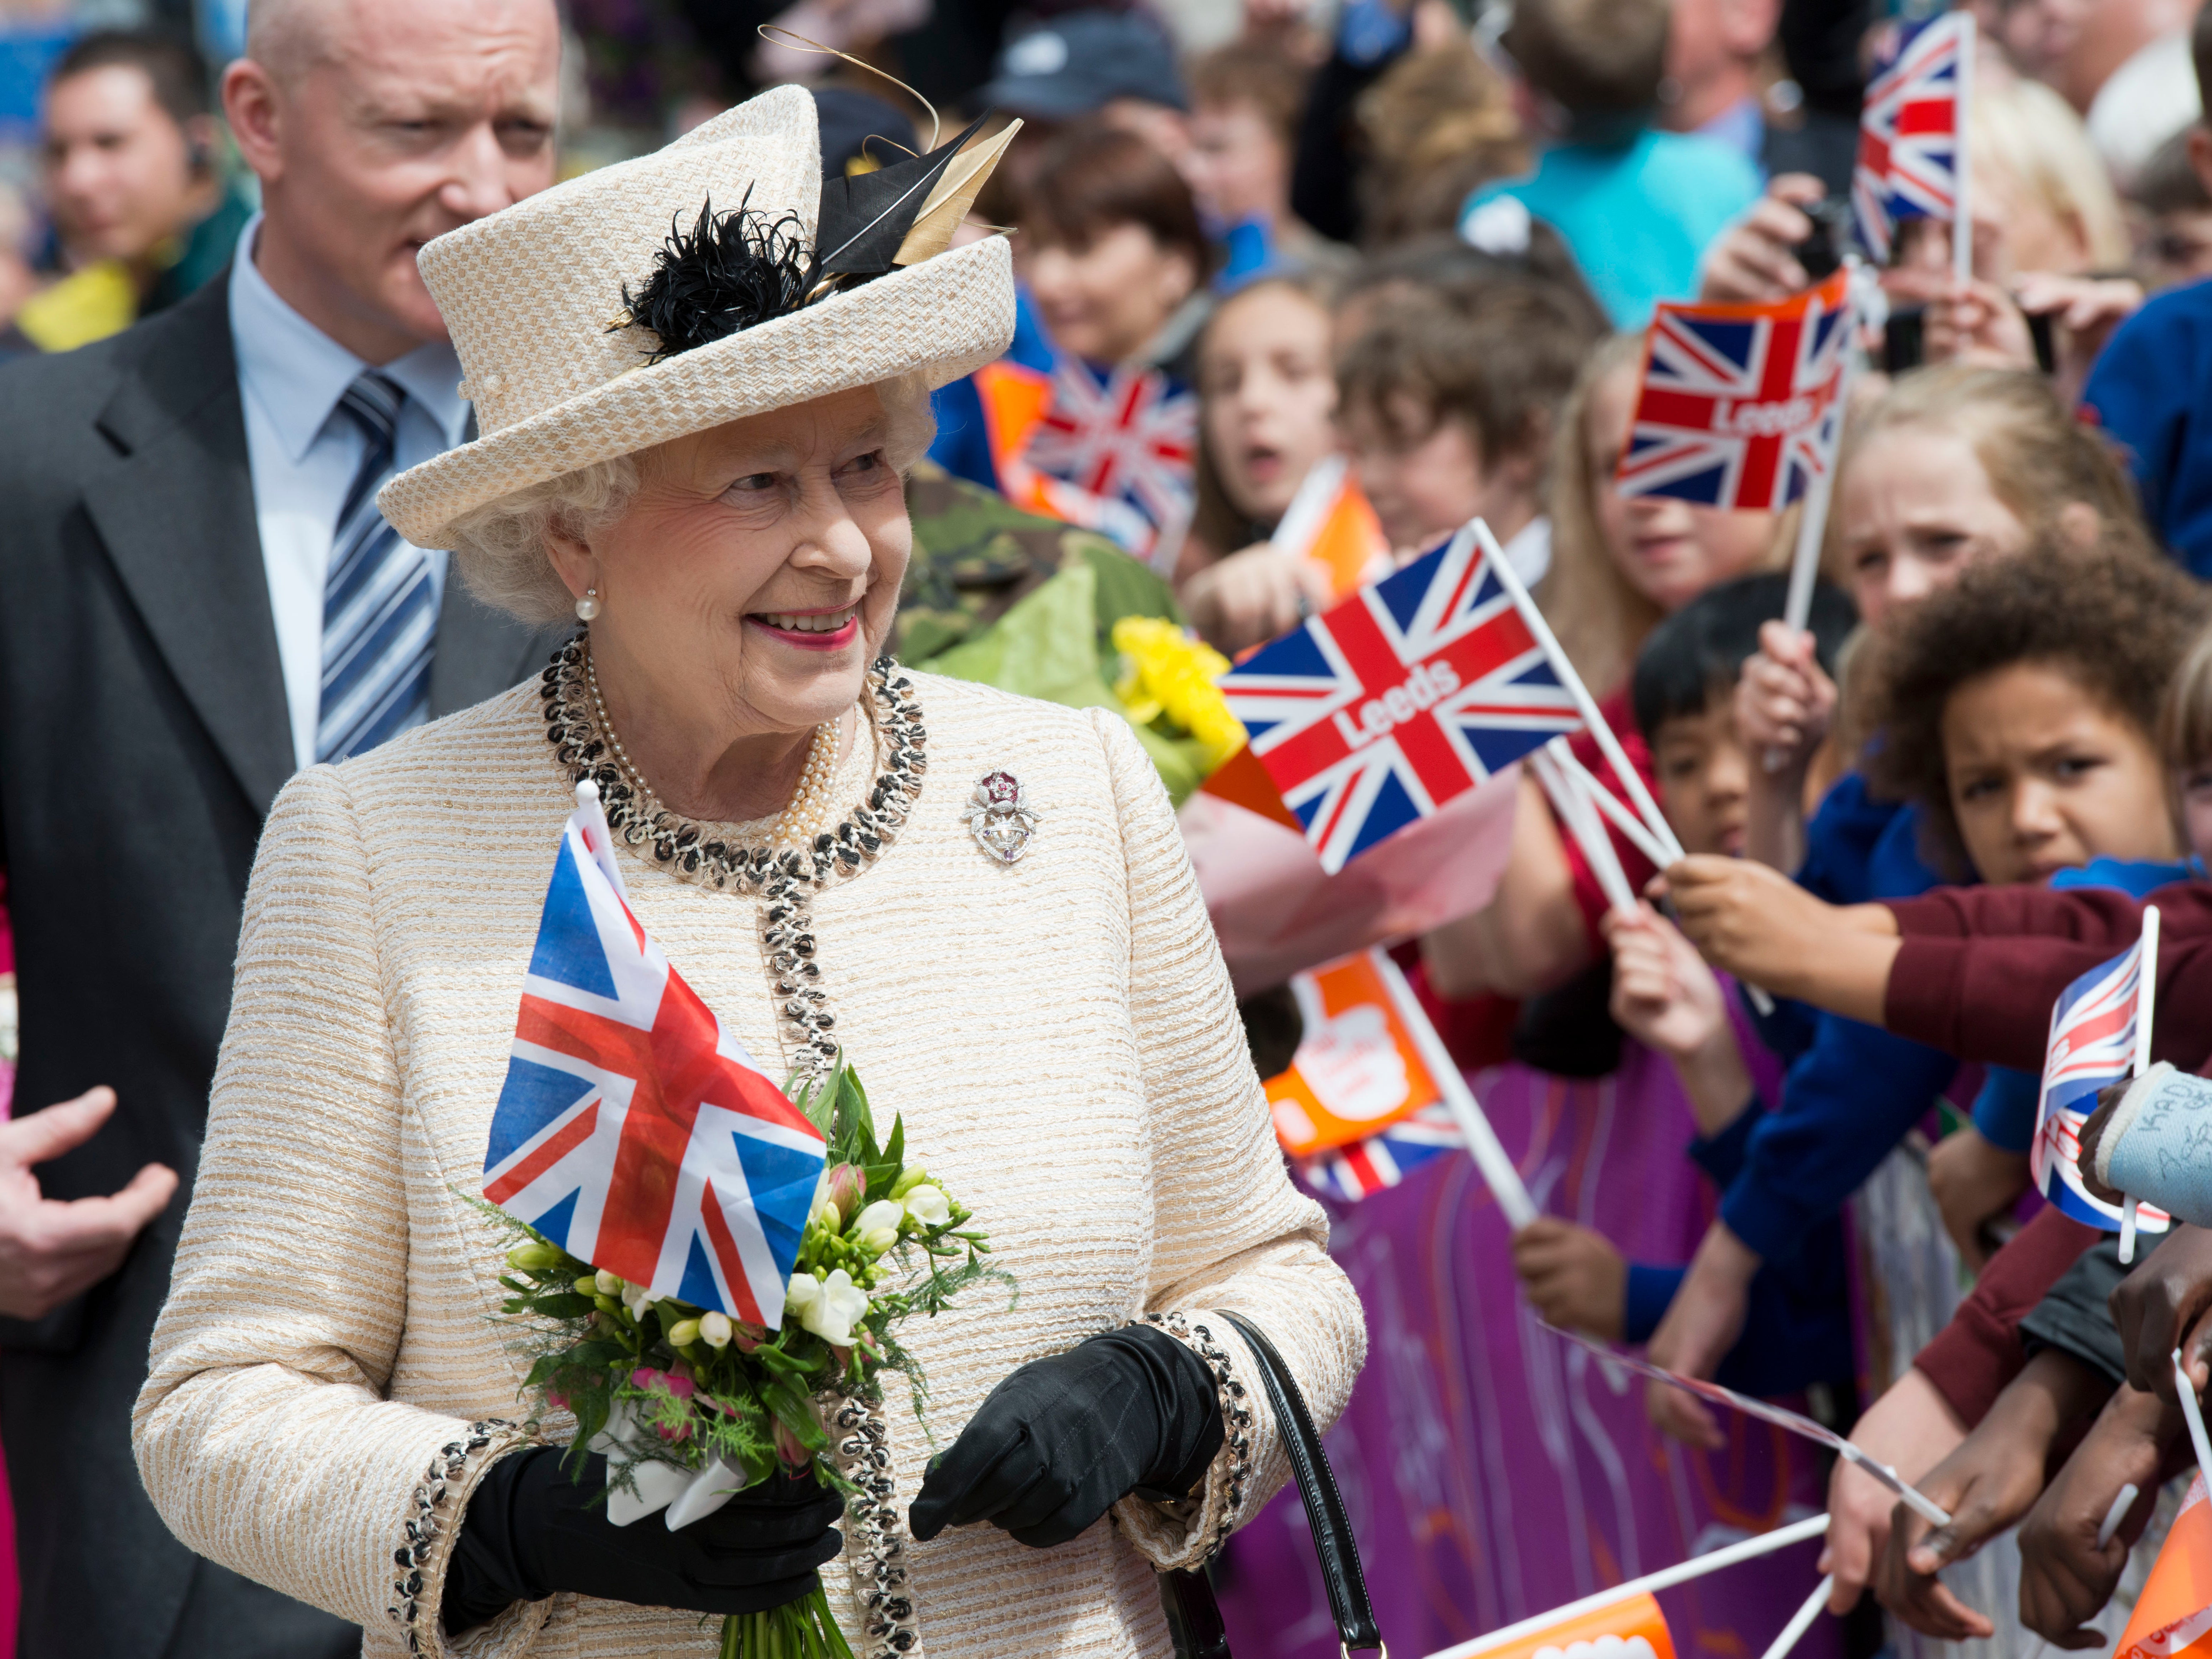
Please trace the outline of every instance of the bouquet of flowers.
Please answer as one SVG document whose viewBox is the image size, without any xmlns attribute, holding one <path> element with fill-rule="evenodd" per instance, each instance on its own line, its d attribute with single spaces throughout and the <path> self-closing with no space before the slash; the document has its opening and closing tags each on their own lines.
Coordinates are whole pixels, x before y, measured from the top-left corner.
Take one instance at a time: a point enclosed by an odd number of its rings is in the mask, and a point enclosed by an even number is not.
<svg viewBox="0 0 2212 1659">
<path fill-rule="evenodd" d="M 989 1261 L 987 1235 L 969 1225 L 971 1213 L 921 1168 L 906 1165 L 901 1121 L 879 1146 L 866 1094 L 855 1073 L 842 1061 L 826 1079 L 791 1097 L 829 1143 L 829 1158 L 803 1233 L 780 1330 L 771 1330 L 663 1297 L 578 1259 L 502 1209 L 482 1206 L 520 1241 L 507 1252 L 503 1313 L 534 1358 L 523 1389 L 544 1411 L 568 1410 L 578 1425 L 568 1465 L 575 1475 L 594 1449 L 607 1454 L 610 1516 L 618 1522 L 668 1505 L 672 1528 L 708 1513 L 726 1495 L 766 1479 L 781 1468 L 816 1476 L 850 1497 L 858 1490 L 836 1462 L 821 1407 L 855 1400 L 879 1403 L 884 1371 L 905 1376 L 918 1419 L 927 1405 L 927 1378 L 896 1334 L 908 1317 L 933 1316 L 980 1280 L 1012 1281 Z M 818 1583 L 806 1598 L 764 1613 L 729 1616 L 721 1632 L 722 1659 L 853 1659 Z"/>
</svg>

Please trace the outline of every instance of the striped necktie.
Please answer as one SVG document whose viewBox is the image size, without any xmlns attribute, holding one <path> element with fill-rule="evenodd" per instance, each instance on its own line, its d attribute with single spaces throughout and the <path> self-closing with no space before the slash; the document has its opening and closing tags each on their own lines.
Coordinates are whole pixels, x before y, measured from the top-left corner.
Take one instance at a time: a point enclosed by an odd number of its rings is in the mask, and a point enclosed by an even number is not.
<svg viewBox="0 0 2212 1659">
<path fill-rule="evenodd" d="M 337 524 L 324 599 L 323 666 L 315 757 L 333 763 L 367 750 L 425 720 L 436 615 L 428 559 L 388 526 L 376 507 L 375 490 L 393 472 L 397 425 L 405 394 L 396 382 L 373 369 L 360 374 L 340 399 L 338 408 L 361 428 L 365 446 Z"/>
</svg>

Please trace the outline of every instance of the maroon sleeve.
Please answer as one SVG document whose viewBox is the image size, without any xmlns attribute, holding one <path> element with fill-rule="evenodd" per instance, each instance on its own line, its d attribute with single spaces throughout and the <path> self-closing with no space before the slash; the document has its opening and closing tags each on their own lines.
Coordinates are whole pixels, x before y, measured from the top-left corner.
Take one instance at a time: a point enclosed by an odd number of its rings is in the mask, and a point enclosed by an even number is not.
<svg viewBox="0 0 2212 1659">
<path fill-rule="evenodd" d="M 2141 932 L 2143 901 L 2110 888 L 2084 888 L 2055 891 L 2039 884 L 1937 889 L 1914 898 L 1887 901 L 1903 936 L 1959 938 L 2033 935 L 2121 949 L 2132 943 Z M 2212 928 L 2212 906 L 2202 884 L 2189 882 L 2160 890 L 2153 896 L 2161 909 L 2161 929 L 2191 933 Z"/>
<path fill-rule="evenodd" d="M 2045 1060 L 2052 1006 L 2060 993 L 2076 978 L 2112 958 L 2124 945 L 2026 937 L 1950 939 L 1922 935 L 1904 939 L 1891 969 L 1884 998 L 1883 1024 L 1890 1030 L 1969 1061 L 2002 1065 L 2040 1074 Z M 2161 937 L 2153 1055 L 2193 1073 L 2212 1053 L 2212 1024 L 2200 1012 L 2212 1006 L 2212 935 Z"/>
<path fill-rule="evenodd" d="M 2095 1229 L 2071 1219 L 2055 1207 L 2040 1212 L 1988 1262 L 1972 1290 L 1942 1330 L 1919 1352 L 1913 1362 L 1971 1429 L 1978 1424 L 1999 1394 L 2026 1366 L 2018 1327 L 2057 1281 L 2100 1235 Z"/>
</svg>

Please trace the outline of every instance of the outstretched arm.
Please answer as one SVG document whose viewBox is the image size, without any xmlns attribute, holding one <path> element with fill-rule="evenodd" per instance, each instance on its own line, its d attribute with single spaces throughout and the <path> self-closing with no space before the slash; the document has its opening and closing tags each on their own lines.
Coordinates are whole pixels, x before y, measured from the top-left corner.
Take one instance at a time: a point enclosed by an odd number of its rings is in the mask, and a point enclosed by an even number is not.
<svg viewBox="0 0 2212 1659">
<path fill-rule="evenodd" d="M 1817 898 L 1778 872 L 1750 860 L 1703 854 L 1682 860 L 1651 885 L 1652 895 L 1671 897 L 1681 927 L 1709 962 L 1778 996 L 1787 996 L 1868 1024 L 1881 1024 L 1890 967 L 1899 951 L 1895 919 L 1882 904 L 1834 906 Z"/>
</svg>

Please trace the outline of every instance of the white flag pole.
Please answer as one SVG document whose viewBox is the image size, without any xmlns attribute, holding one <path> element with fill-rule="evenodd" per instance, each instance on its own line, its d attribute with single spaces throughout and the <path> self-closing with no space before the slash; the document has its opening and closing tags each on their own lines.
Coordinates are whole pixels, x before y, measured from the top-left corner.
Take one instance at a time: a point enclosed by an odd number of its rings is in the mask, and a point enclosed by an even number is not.
<svg viewBox="0 0 2212 1659">
<path fill-rule="evenodd" d="M 2196 1386 L 2186 1370 L 2181 1350 L 2177 1346 L 2172 1352 L 2179 1401 L 2182 1407 L 2191 1442 L 2200 1471 L 2209 1492 L 2212 1492 L 2212 1442 L 2209 1442 Z"/>
<path fill-rule="evenodd" d="M 1669 854 L 1662 868 L 1683 858 L 1682 849 L 1640 776 L 1626 757 L 1595 701 L 1573 666 L 1485 521 L 1478 517 L 1468 523 L 1492 569 L 1507 592 L 1571 699 L 1631 801 L 1661 847 Z"/>
<path fill-rule="evenodd" d="M 1830 1519 L 1823 1513 L 1750 1538 L 1592 1595 L 1498 1631 L 1428 1655 L 1426 1659 L 1474 1659 L 1553 1626 L 1645 1594 L 1656 1592 L 1736 1564 L 1768 1554 L 1823 1534 Z"/>
<path fill-rule="evenodd" d="M 1971 207 L 1969 131 L 1976 43 L 1975 21 L 1972 13 L 1962 10 L 1952 14 L 1960 33 L 1954 122 L 1954 216 L 1953 222 L 1953 259 L 1954 281 L 1962 287 L 1972 278 L 1972 222 Z"/>
<path fill-rule="evenodd" d="M 1562 771 L 1580 785 L 1586 798 L 1653 866 L 1664 867 L 1667 852 L 1638 819 L 1577 758 L 1564 739 L 1554 738 L 1546 747 Z"/>
<path fill-rule="evenodd" d="M 1784 624 L 1796 634 L 1806 630 L 1818 574 L 1843 430 L 1855 374 L 1856 337 L 1858 320 L 1854 289 L 1847 285 L 1841 363 L 1835 390 L 1834 443 L 1825 447 L 1823 469 L 1811 482 L 1803 499 L 1785 605 Z"/>
<path fill-rule="evenodd" d="M 1552 750 L 1560 741 L 1555 738 L 1547 749 L 1535 751 L 1528 757 L 1562 823 L 1567 826 L 1611 907 L 1633 915 L 1638 903 L 1610 841 L 1577 779 L 1563 771 Z"/>
<path fill-rule="evenodd" d="M 1330 453 L 1312 465 L 1279 520 L 1269 545 L 1278 553 L 1290 558 L 1303 559 L 1310 553 L 1342 487 L 1349 466 L 1343 454 Z"/>
<path fill-rule="evenodd" d="M 2137 1000 L 2130 1076 L 2141 1077 L 2150 1066 L 2160 921 L 2157 906 L 2145 905 L 2139 949 Z M 2122 1194 L 2118 1260 L 2124 1265 L 2131 1264 L 2135 1252 L 2138 1206 Z M 2207 1474 L 2208 1486 L 2212 1486 L 2212 1474 Z"/>
<path fill-rule="evenodd" d="M 1824 1577 L 1762 1656 L 1762 1659 L 1783 1659 L 1796 1645 L 1821 1612 L 1833 1589 L 1834 1577 L 1832 1574 Z"/>
<path fill-rule="evenodd" d="M 1444 1047 L 1396 963 L 1381 950 L 1370 952 L 1396 1011 L 1468 1145 L 1468 1150 L 1510 1228 L 1516 1231 L 1538 1218 L 1539 1212 L 1511 1160 L 1504 1149 L 1459 1068 Z"/>
</svg>

